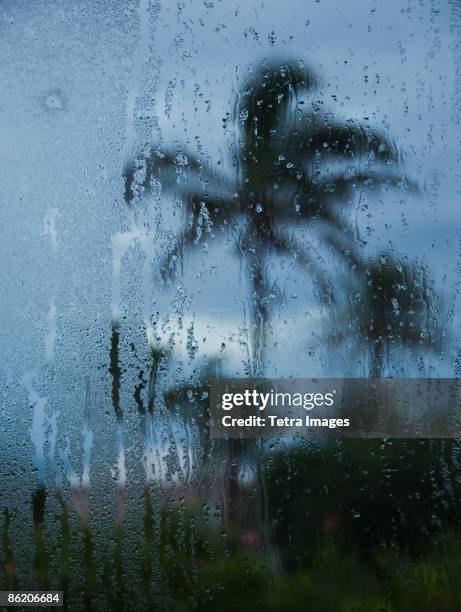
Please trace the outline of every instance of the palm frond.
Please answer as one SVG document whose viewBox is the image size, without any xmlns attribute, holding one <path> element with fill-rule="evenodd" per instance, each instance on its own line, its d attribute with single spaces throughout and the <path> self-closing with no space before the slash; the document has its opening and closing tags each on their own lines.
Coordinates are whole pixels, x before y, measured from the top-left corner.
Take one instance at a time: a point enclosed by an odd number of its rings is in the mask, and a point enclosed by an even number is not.
<svg viewBox="0 0 461 612">
<path fill-rule="evenodd" d="M 394 143 L 384 134 L 366 127 L 354 121 L 337 122 L 326 116 L 323 121 L 319 121 L 318 117 L 313 117 L 309 114 L 306 118 L 301 129 L 287 137 L 289 155 L 295 155 L 298 159 L 300 154 L 305 159 L 311 159 L 315 156 L 319 157 L 338 156 L 348 158 L 354 158 L 372 155 L 379 162 L 390 163 L 399 161 L 399 155 L 398 150 Z"/>
<path fill-rule="evenodd" d="M 238 194 L 237 184 L 205 163 L 191 155 L 180 151 L 168 151 L 162 152 L 152 148 L 148 157 L 131 160 L 126 163 L 123 172 L 125 187 L 124 198 L 128 204 L 134 199 L 136 192 L 147 193 L 152 191 L 155 187 L 160 190 L 165 189 L 169 191 L 177 189 L 182 198 L 191 198 L 193 194 L 199 193 L 203 196 L 216 197 L 221 196 L 229 199 Z"/>
<path fill-rule="evenodd" d="M 364 328 L 371 337 L 382 341 L 385 339 L 396 340 L 417 345 L 423 345 L 429 349 L 436 349 L 440 344 L 441 335 L 433 319 L 434 305 L 434 300 L 425 270 L 421 267 L 411 266 L 389 254 L 384 254 L 368 263 L 365 272 L 365 296 L 364 303 L 365 307 L 362 313 L 362 324 Z"/>
<path fill-rule="evenodd" d="M 324 235 L 323 239 L 341 258 L 341 259 L 347 263 L 352 271 L 363 272 L 365 268 L 365 264 L 357 247 L 355 242 L 352 237 L 348 237 L 346 233 L 335 231 L 329 231 Z"/>
<path fill-rule="evenodd" d="M 319 287 L 321 300 L 327 303 L 335 303 L 335 296 L 325 271 L 319 264 L 320 255 L 311 244 L 310 246 L 312 254 L 296 239 L 282 234 L 274 235 L 271 244 L 272 248 L 280 255 L 292 255 L 299 264 L 312 272 Z"/>
<path fill-rule="evenodd" d="M 172 246 L 163 253 L 159 265 L 160 274 L 165 279 L 171 279 L 176 267 L 185 248 L 195 248 L 208 236 L 213 235 L 219 229 L 223 230 L 230 229 L 231 223 L 235 223 L 238 215 L 242 213 L 241 202 L 236 198 L 231 200 L 203 198 L 196 194 L 185 204 L 188 214 L 188 222 L 184 225 L 180 233 L 174 240 Z"/>
<path fill-rule="evenodd" d="M 328 212 L 332 210 L 332 206 L 340 202 L 344 204 L 349 204 L 357 192 L 380 192 L 392 190 L 397 190 L 401 192 L 415 194 L 419 192 L 418 184 L 404 176 L 389 172 L 384 173 L 368 172 L 359 172 L 348 175 L 326 176 L 311 182 L 297 191 L 297 216 L 306 219 L 315 217 L 331 221 Z"/>
<path fill-rule="evenodd" d="M 397 189 L 404 190 L 411 193 L 416 193 L 420 190 L 418 184 L 404 176 L 389 172 L 364 172 L 360 171 L 346 175 L 326 176 L 311 182 L 306 191 L 306 195 L 329 197 L 328 196 L 338 199 L 347 200 L 357 188 L 376 191 L 376 190 Z"/>
<path fill-rule="evenodd" d="M 271 192 L 267 200 L 274 216 L 281 221 L 286 221 L 300 219 L 327 218 L 325 211 L 331 210 L 332 205 L 338 202 L 349 203 L 356 191 L 377 191 L 398 190 L 413 194 L 418 193 L 420 189 L 417 183 L 402 175 L 391 172 L 362 171 L 340 174 L 321 176 L 312 180 L 306 177 L 297 181 L 290 173 L 282 170 L 275 174 Z"/>
</svg>

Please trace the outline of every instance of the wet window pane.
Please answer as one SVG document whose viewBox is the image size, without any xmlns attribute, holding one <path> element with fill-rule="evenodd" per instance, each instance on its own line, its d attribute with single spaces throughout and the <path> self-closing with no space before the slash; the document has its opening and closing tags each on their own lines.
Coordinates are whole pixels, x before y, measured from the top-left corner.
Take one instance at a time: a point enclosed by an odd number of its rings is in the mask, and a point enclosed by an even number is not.
<svg viewBox="0 0 461 612">
<path fill-rule="evenodd" d="M 461 610 L 459 583 L 461 494 L 459 429 L 449 437 L 367 437 L 295 435 L 221 438 L 212 433 L 211 385 L 224 380 L 359 379 L 388 380 L 457 379 L 461 372 L 460 331 L 461 243 L 459 208 L 461 9 L 456 0 L 342 0 L 158 2 L 152 0 L 72 3 L 7 1 L 0 7 L 1 86 L 0 90 L 1 176 L 1 282 L 0 590 L 61 590 L 69 610 Z M 419 415 L 430 409 L 422 398 L 414 406 Z"/>
</svg>

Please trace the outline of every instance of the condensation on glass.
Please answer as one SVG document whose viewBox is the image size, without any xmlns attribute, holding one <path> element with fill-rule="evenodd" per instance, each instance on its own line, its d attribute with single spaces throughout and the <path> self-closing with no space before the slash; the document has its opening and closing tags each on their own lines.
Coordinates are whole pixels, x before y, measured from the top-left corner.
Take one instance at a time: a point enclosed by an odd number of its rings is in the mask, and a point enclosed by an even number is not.
<svg viewBox="0 0 461 612">
<path fill-rule="evenodd" d="M 215 440 L 210 433 L 209 384 L 215 378 L 408 378 L 456 377 L 460 375 L 459 304 L 461 261 L 459 216 L 460 9 L 456 1 L 327 2 L 196 2 L 28 3 L 12 0 L 0 9 L 2 76 L 0 121 L 2 157 L 1 254 L 1 415 L 2 589 L 62 589 L 70 609 L 140 609 L 214 609 L 231 604 L 243 608 L 303 609 L 301 602 L 337 610 L 345 601 L 365 602 L 365 595 L 351 577 L 360 571 L 359 556 L 384 545 L 416 552 L 428 538 L 455 529 L 460 510 L 459 446 L 456 440 L 293 441 L 289 439 Z M 337 601 L 324 582 L 331 566 L 344 578 Z M 376 601 L 385 596 L 373 582 Z"/>
</svg>

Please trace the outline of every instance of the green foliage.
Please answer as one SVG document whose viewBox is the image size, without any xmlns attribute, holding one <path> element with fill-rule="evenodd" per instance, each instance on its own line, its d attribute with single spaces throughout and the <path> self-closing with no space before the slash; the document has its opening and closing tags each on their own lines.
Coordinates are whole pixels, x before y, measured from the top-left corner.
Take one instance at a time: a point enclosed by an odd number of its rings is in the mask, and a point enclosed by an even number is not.
<svg viewBox="0 0 461 612">
<path fill-rule="evenodd" d="M 383 580 L 383 584 L 392 602 L 392 610 L 404 611 L 409 610 L 418 610 L 418 612 L 455 612 L 461 609 L 461 586 L 460 582 L 461 568 L 461 537 L 459 533 L 451 532 L 445 532 L 432 548 L 429 555 L 417 560 L 408 558 L 398 555 L 394 552 L 388 552 L 382 555 L 378 561 Z"/>
<path fill-rule="evenodd" d="M 279 542 L 286 565 L 293 569 L 307 563 L 318 540 L 329 533 L 346 546 L 358 546 L 364 556 L 375 548 L 390 547 L 415 554 L 425 549 L 430 538 L 442 529 L 456 528 L 461 514 L 461 484 L 455 473 L 459 450 L 454 440 L 335 440 L 320 445 L 300 448 L 285 454 L 280 453 L 268 459 L 268 488 L 271 513 L 275 526 L 275 540 Z"/>
<path fill-rule="evenodd" d="M 454 612 L 461 608 L 461 588 L 459 581 L 461 566 L 461 535 L 454 531 L 446 531 L 428 541 L 411 555 L 389 543 L 368 547 L 365 555 L 361 542 L 353 537 L 345 538 L 330 524 L 327 529 L 307 532 L 303 529 L 305 514 L 290 518 L 294 532 L 287 540 L 288 556 L 303 548 L 310 553 L 280 571 L 273 570 L 261 545 L 254 546 L 240 525 L 228 525 L 224 530 L 219 521 L 210 521 L 210 511 L 206 502 L 165 506 L 160 510 L 146 491 L 145 498 L 143 529 L 140 533 L 131 528 L 129 517 L 124 528 L 116 523 L 102 525 L 103 533 L 82 523 L 69 521 L 67 509 L 63 506 L 62 531 L 54 542 L 52 532 L 42 544 L 49 552 L 36 567 L 38 585 L 47 574 L 49 588 L 65 590 L 66 606 L 70 609 L 179 611 L 194 610 L 207 611 L 222 610 L 292 612 L 303 610 L 319 612 L 406 612 L 411 609 L 420 612 Z M 7 568 L 14 557 L 15 542 L 3 546 L 2 564 Z M 14 588 L 31 589 L 37 585 L 25 583 L 19 575 Z M 51 570 L 56 558 L 64 571 L 55 575 Z M 12 588 L 7 576 L 0 579 L 1 588 Z M 8 540 L 9 521 L 4 529 L 3 540 Z"/>
</svg>

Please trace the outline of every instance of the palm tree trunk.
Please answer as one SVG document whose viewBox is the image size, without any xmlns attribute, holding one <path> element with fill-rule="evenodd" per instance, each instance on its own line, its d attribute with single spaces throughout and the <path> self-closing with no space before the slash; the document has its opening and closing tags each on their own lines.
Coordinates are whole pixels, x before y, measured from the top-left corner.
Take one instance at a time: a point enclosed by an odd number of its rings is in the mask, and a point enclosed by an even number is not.
<svg viewBox="0 0 461 612">
<path fill-rule="evenodd" d="M 253 380 L 264 378 L 266 367 L 267 333 L 269 320 L 269 312 L 268 303 L 269 287 L 266 270 L 266 256 L 269 237 L 269 219 L 263 214 L 258 213 L 250 222 L 246 235 L 246 249 L 245 256 L 251 295 L 251 303 L 250 360 L 249 367 Z M 252 442 L 247 440 L 231 439 L 228 442 L 228 462 L 226 495 L 227 499 L 227 518 L 235 524 L 241 525 L 244 519 L 244 505 L 242 501 L 242 494 L 239 485 L 240 462 L 244 449 L 252 454 L 252 462 L 255 466 L 258 491 L 258 527 L 262 544 L 271 559 L 276 563 L 277 555 L 270 542 L 270 523 L 264 468 L 264 440 Z"/>
</svg>

